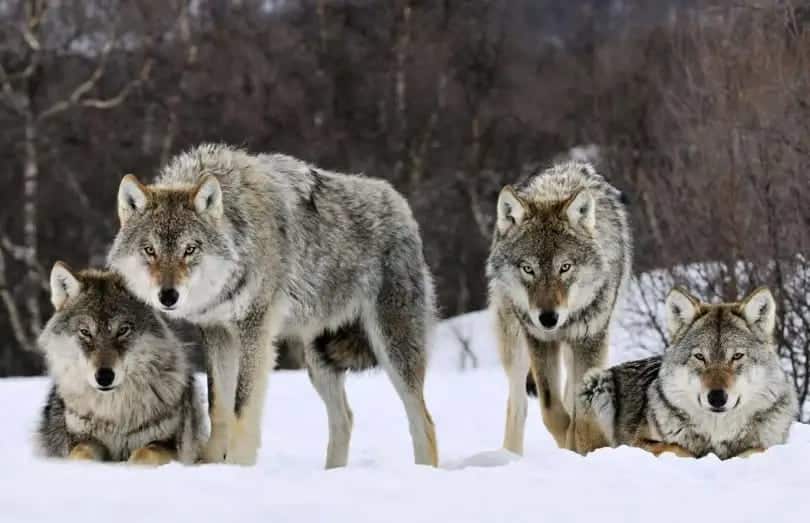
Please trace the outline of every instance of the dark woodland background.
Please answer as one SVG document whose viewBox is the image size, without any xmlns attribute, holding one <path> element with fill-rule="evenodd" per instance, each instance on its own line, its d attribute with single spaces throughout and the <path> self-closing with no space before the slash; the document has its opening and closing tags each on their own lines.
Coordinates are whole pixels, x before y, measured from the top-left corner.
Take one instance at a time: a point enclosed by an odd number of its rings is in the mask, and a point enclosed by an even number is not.
<svg viewBox="0 0 810 523">
<path fill-rule="evenodd" d="M 707 297 L 734 299 L 758 283 L 771 285 L 783 313 L 778 340 L 799 391 L 807 396 L 810 277 L 806 258 L 810 245 L 810 1 L 749 0 L 706 2 L 679 0 L 271 0 L 212 1 L 0 0 L 0 376 L 41 373 L 41 360 L 34 349 L 36 336 L 48 314 L 47 273 L 59 258 L 76 267 L 102 264 L 116 229 L 115 195 L 121 176 L 131 171 L 148 180 L 171 155 L 202 141 L 223 141 L 255 151 L 283 151 L 330 169 L 363 173 L 388 179 L 408 197 L 421 225 L 444 317 L 486 307 L 484 268 L 498 189 L 548 164 L 571 155 L 591 159 L 629 198 L 636 240 L 635 271 L 658 276 L 664 293 L 672 280 L 685 282 Z M 697 284 L 683 264 L 713 262 Z M 659 330 L 654 313 L 644 327 Z"/>
</svg>

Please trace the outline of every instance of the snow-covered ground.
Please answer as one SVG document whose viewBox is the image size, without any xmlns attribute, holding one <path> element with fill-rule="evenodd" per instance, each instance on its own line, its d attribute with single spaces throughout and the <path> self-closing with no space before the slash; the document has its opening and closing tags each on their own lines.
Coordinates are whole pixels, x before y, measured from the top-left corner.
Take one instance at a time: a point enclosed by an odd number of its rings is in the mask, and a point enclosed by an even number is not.
<svg viewBox="0 0 810 523">
<path fill-rule="evenodd" d="M 438 470 L 411 465 L 411 447 L 403 411 L 384 374 L 361 374 L 349 380 L 349 397 L 355 413 L 355 428 L 349 467 L 328 472 L 321 469 L 326 440 L 326 421 L 323 407 L 302 372 L 278 372 L 272 377 L 264 423 L 264 442 L 258 466 L 249 469 L 215 464 L 188 468 L 174 464 L 150 471 L 123 466 L 49 462 L 33 457 L 29 438 L 48 385 L 46 379 L 10 379 L 0 381 L 2 436 L 0 440 L 0 521 L 11 523 L 34 521 L 195 522 L 298 522 L 321 521 L 452 522 L 589 521 L 618 522 L 647 521 L 683 523 L 684 518 L 716 522 L 801 521 L 808 517 L 810 484 L 810 427 L 796 425 L 790 444 L 746 460 L 655 458 L 635 448 L 605 449 L 584 457 L 555 448 L 543 427 L 533 401 L 527 425 L 527 448 L 522 460 L 498 450 L 501 441 L 505 400 L 505 380 L 499 368 L 486 368 L 466 373 L 444 370 L 430 372 L 426 394 L 437 425 L 442 464 Z"/>
<path fill-rule="evenodd" d="M 264 442 L 257 467 L 247 468 L 217 465 L 183 467 L 175 463 L 152 471 L 123 466 L 46 461 L 33 456 L 31 437 L 49 383 L 44 378 L 0 380 L 0 521 L 14 523 L 47 521 L 180 522 L 379 522 L 573 522 L 577 521 L 683 523 L 689 518 L 716 523 L 805 521 L 810 510 L 810 426 L 795 425 L 789 444 L 745 460 L 656 458 L 636 448 L 604 449 L 585 457 L 556 448 L 541 422 L 536 402 L 530 403 L 525 456 L 520 458 L 500 450 L 506 397 L 506 380 L 498 364 L 487 312 L 477 312 L 442 323 L 435 334 L 426 394 L 437 428 L 441 459 L 440 469 L 412 466 L 410 440 L 403 410 L 387 378 L 381 373 L 358 374 L 348 379 L 348 395 L 356 417 L 349 466 L 341 470 L 322 471 L 327 436 L 325 411 L 303 372 L 276 372 L 271 378 L 264 419 Z M 615 326 L 611 362 L 640 356 L 635 338 L 620 326 Z M 477 368 L 460 373 L 460 335 L 476 356 Z"/>
</svg>

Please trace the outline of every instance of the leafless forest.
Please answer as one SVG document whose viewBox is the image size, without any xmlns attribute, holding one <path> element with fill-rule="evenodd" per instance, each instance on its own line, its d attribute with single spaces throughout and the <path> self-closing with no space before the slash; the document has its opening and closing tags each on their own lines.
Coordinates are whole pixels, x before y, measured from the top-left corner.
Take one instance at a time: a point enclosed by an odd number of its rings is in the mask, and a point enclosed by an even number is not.
<svg viewBox="0 0 810 523">
<path fill-rule="evenodd" d="M 570 153 L 589 155 L 629 197 L 636 237 L 635 269 L 648 279 L 633 319 L 641 329 L 659 328 L 655 308 L 673 281 L 688 285 L 707 298 L 735 299 L 756 284 L 771 285 L 782 312 L 779 346 L 804 399 L 810 376 L 810 173 L 810 2 L 803 0 L 670 1 L 620 0 L 245 0 L 224 1 L 0 0 L 0 376 L 39 373 L 43 368 L 34 348 L 38 331 L 49 314 L 46 272 L 58 258 L 74 266 L 101 265 L 116 228 L 115 193 L 122 174 L 133 172 L 148 180 L 171 155 L 200 141 L 224 141 L 258 151 L 282 151 L 335 170 L 361 172 L 389 179 L 409 198 L 420 221 L 444 316 L 482 308 L 486 304 L 484 270 L 498 189 Z M 692 271 L 682 267 L 708 261 Z"/>
</svg>

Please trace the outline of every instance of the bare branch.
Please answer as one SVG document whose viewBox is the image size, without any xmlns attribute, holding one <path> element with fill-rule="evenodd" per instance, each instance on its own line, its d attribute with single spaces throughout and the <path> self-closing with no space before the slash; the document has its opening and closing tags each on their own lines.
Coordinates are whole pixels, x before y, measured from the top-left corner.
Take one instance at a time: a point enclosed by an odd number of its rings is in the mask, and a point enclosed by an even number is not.
<svg viewBox="0 0 810 523">
<path fill-rule="evenodd" d="M 86 99 L 81 101 L 81 106 L 104 110 L 111 109 L 123 103 L 134 88 L 139 86 L 148 79 L 153 63 L 152 59 L 146 59 L 137 78 L 134 79 L 125 85 L 118 94 L 112 97 L 104 99 Z"/>
<path fill-rule="evenodd" d="M 35 347 L 29 335 L 26 331 L 23 325 L 19 308 L 13 297 L 7 283 L 5 258 L 2 250 L 0 248 L 0 299 L 5 307 L 7 312 L 7 316 L 15 338 L 21 347 L 28 351 L 33 351 Z"/>
</svg>

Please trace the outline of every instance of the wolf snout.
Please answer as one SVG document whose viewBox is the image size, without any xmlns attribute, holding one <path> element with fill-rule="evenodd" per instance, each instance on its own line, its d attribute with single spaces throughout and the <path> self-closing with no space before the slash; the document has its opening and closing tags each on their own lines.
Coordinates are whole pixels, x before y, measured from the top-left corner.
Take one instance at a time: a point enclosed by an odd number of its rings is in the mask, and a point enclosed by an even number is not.
<svg viewBox="0 0 810 523">
<path fill-rule="evenodd" d="M 162 288 L 159 292 L 158 297 L 159 301 L 164 307 L 169 308 L 175 306 L 179 299 L 179 295 L 178 291 L 174 288 Z"/>
<path fill-rule="evenodd" d="M 725 407 L 728 400 L 728 396 L 725 390 L 719 389 L 714 389 L 709 391 L 707 398 L 709 404 L 713 410 L 723 410 Z"/>
<path fill-rule="evenodd" d="M 552 329 L 556 327 L 558 323 L 559 319 L 559 315 L 554 311 L 541 311 L 538 319 L 540 323 L 544 328 L 548 329 Z"/>
<path fill-rule="evenodd" d="M 115 379 L 115 371 L 111 368 L 104 367 L 97 370 L 95 374 L 95 378 L 96 382 L 100 388 L 105 389 L 109 388 L 113 383 Z"/>
</svg>

